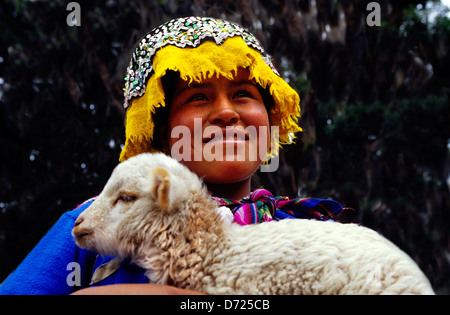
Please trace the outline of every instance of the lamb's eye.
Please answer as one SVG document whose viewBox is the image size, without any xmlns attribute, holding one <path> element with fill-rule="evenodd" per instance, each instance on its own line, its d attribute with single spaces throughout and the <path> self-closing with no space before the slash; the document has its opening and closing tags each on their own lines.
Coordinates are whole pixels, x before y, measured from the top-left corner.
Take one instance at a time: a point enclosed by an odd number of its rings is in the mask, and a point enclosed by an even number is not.
<svg viewBox="0 0 450 315">
<path fill-rule="evenodd" d="M 136 200 L 137 197 L 134 195 L 133 195 L 126 193 L 121 193 L 118 198 L 117 200 L 120 201 L 127 202 L 131 202 L 135 200 Z"/>
</svg>

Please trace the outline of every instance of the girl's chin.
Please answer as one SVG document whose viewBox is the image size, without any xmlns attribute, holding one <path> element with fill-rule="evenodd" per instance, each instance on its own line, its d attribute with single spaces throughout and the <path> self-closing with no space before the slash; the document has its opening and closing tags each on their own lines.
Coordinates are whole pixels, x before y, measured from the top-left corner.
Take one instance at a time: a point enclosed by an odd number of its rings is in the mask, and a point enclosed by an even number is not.
<svg viewBox="0 0 450 315">
<path fill-rule="evenodd" d="M 217 184 L 227 184 L 240 182 L 250 178 L 257 170 L 260 166 L 261 162 L 259 161 L 216 161 L 206 162 L 208 161 L 194 162 L 185 162 L 184 164 L 206 182 Z"/>
</svg>

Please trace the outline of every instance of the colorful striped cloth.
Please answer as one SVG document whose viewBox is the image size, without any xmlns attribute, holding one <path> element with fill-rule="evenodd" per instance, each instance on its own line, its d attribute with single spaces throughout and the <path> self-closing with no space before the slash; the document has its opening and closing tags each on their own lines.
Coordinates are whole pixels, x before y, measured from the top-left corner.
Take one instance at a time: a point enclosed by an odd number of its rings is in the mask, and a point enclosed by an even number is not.
<svg viewBox="0 0 450 315">
<path fill-rule="evenodd" d="M 275 220 L 302 218 L 303 219 L 313 219 L 326 221 L 331 220 L 344 209 L 338 202 L 329 199 L 307 198 L 300 198 L 290 199 L 287 197 L 273 196 L 272 193 L 264 189 L 257 189 L 248 196 L 238 201 L 224 198 L 212 197 L 220 206 L 225 206 L 231 209 L 234 216 L 233 222 L 243 225 L 253 224 Z"/>
</svg>

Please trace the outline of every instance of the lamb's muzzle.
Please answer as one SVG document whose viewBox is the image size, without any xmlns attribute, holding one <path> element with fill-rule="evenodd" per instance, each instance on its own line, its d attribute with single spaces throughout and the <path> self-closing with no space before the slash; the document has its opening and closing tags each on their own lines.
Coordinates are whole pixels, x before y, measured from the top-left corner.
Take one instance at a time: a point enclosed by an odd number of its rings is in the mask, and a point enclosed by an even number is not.
<svg viewBox="0 0 450 315">
<path fill-rule="evenodd" d="M 82 225 L 83 221 L 84 223 L 84 218 L 81 216 L 77 218 L 77 219 L 75 222 L 74 227 L 72 231 L 72 234 L 75 238 L 76 243 L 79 244 L 81 239 L 93 233 L 94 232 L 90 229 L 83 226 Z"/>
</svg>

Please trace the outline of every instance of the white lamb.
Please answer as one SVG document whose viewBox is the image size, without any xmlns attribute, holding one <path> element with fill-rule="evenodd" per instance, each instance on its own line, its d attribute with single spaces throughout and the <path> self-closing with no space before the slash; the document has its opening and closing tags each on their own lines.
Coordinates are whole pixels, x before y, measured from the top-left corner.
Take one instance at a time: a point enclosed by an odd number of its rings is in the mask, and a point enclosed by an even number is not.
<svg viewBox="0 0 450 315">
<path fill-rule="evenodd" d="M 151 282 L 171 285 L 200 291 L 210 294 L 434 294 L 429 282 L 414 262 L 402 251 L 375 231 L 353 224 L 344 224 L 303 219 L 276 221 L 246 226 L 231 224 L 222 219 L 216 204 L 209 196 L 201 180 L 180 163 L 162 154 L 141 154 L 118 165 L 102 192 L 92 205 L 79 216 L 72 232 L 79 246 L 105 254 L 131 258 L 133 262 L 147 270 L 146 275 Z"/>
</svg>

